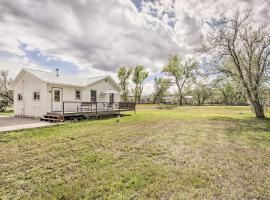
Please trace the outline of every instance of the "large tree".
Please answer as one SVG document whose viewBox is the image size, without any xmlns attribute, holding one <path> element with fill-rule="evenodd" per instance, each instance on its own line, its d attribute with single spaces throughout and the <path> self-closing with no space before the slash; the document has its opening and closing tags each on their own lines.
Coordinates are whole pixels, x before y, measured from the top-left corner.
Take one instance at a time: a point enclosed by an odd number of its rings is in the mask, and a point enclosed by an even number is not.
<svg viewBox="0 0 270 200">
<path fill-rule="evenodd" d="M 211 25 L 211 29 L 203 38 L 203 52 L 208 53 L 211 57 L 217 72 L 222 73 L 236 80 L 240 81 L 244 89 L 247 98 L 253 107 L 257 118 L 263 118 L 265 117 L 263 104 L 261 98 L 261 90 L 267 77 L 269 72 L 270 38 L 270 33 L 268 27 L 255 23 L 252 18 L 252 12 L 250 9 L 242 13 L 238 10 L 233 13 L 232 15 L 223 17 L 215 21 Z M 231 63 L 230 65 L 226 65 L 227 62 Z"/>
<path fill-rule="evenodd" d="M 122 90 L 122 99 L 123 101 L 127 101 L 128 99 L 128 87 L 129 81 L 128 83 L 131 74 L 132 72 L 132 68 L 128 68 L 124 66 L 123 66 L 118 69 L 118 77 L 120 81 L 120 83 L 119 84 Z"/>
<path fill-rule="evenodd" d="M 139 102 L 139 104 L 141 100 L 141 96 L 143 91 L 144 82 L 148 76 L 148 72 L 144 69 L 144 66 L 140 65 L 136 65 L 133 72 L 133 78 L 132 78 L 134 85 L 135 83 L 134 94 L 135 102 Z"/>
<path fill-rule="evenodd" d="M 181 106 L 183 103 L 183 90 L 186 83 L 195 76 L 197 68 L 197 62 L 193 59 L 189 59 L 185 62 L 182 61 L 181 58 L 176 55 L 172 55 L 174 56 L 170 56 L 169 61 L 167 65 L 163 67 L 162 72 L 166 73 L 166 74 L 174 79 L 174 80 L 171 82 L 176 84 L 178 91 L 178 102 Z"/>
<path fill-rule="evenodd" d="M 156 77 L 154 81 L 154 94 L 153 92 L 154 103 L 160 103 L 163 99 L 168 93 L 168 90 L 171 85 L 170 82 L 170 80 L 163 78 L 158 78 Z"/>
<path fill-rule="evenodd" d="M 11 92 L 8 90 L 10 85 L 12 81 L 12 79 L 8 77 L 9 72 L 7 71 L 9 70 L 0 70 L 0 98 L 1 98 L 6 101 L 11 103 L 13 102 L 13 98 Z"/>
</svg>

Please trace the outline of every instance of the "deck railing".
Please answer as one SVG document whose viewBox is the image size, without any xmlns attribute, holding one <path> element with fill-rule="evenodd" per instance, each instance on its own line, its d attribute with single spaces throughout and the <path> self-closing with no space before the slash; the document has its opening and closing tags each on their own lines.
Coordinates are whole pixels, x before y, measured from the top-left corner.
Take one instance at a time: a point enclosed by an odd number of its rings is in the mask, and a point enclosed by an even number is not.
<svg viewBox="0 0 270 200">
<path fill-rule="evenodd" d="M 69 101 L 63 101 L 62 108 L 63 115 L 67 113 L 94 113 L 110 111 L 123 111 L 134 110 L 135 112 L 136 104 L 133 102 L 89 102 Z"/>
</svg>

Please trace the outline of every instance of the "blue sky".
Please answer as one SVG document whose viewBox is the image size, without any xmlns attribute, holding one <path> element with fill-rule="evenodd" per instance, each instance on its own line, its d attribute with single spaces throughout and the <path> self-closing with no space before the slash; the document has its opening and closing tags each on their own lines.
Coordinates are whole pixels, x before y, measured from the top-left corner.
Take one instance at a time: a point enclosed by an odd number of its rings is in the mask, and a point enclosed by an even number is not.
<svg viewBox="0 0 270 200">
<path fill-rule="evenodd" d="M 79 73 L 79 67 L 74 64 L 70 62 L 68 62 L 55 58 L 53 58 L 49 56 L 43 55 L 40 51 L 36 50 L 29 50 L 25 49 L 23 45 L 22 45 L 21 49 L 24 51 L 26 59 L 27 58 L 33 61 L 36 65 L 41 66 L 44 68 L 42 69 L 54 71 L 57 68 L 63 73 L 68 75 L 77 74 Z"/>
<path fill-rule="evenodd" d="M 82 0 L 78 1 L 70 0 L 63 1 L 59 0 L 36 1 L 32 0 L 25 1 L 17 0 L 1 0 L 0 5 L 0 69 L 8 69 L 13 78 L 22 67 L 34 68 L 53 71 L 58 67 L 62 73 L 80 76 L 95 76 L 107 74 L 116 78 L 117 69 L 123 65 L 127 66 L 144 65 L 149 72 L 150 76 L 145 87 L 145 92 L 151 93 L 153 88 L 153 80 L 155 76 L 160 76 L 160 71 L 167 61 L 170 54 L 177 54 L 184 58 L 193 56 L 198 57 L 195 50 L 200 46 L 200 38 L 209 28 L 209 22 L 224 13 L 230 12 L 232 7 L 244 7 L 248 5 L 248 1 L 224 0 L 139 0 L 108 0 L 104 1 L 96 0 Z M 254 7 L 255 18 L 267 23 L 270 16 L 270 2 L 266 0 L 255 0 Z"/>
</svg>

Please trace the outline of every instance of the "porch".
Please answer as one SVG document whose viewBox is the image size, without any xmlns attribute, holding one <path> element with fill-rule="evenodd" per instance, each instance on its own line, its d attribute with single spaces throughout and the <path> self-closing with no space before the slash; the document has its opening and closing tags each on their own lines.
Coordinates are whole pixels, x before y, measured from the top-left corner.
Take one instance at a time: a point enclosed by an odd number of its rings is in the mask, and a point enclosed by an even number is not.
<svg viewBox="0 0 270 200">
<path fill-rule="evenodd" d="M 56 111 L 48 113 L 40 120 L 54 122 L 59 122 L 63 121 L 67 119 L 73 119 L 80 118 L 78 119 L 84 118 L 82 119 L 95 118 L 104 116 L 108 116 L 119 115 L 123 112 L 128 111 L 136 111 L 136 104 L 133 102 L 88 102 L 68 101 L 63 101 L 62 104 L 62 108 L 60 111 Z"/>
</svg>

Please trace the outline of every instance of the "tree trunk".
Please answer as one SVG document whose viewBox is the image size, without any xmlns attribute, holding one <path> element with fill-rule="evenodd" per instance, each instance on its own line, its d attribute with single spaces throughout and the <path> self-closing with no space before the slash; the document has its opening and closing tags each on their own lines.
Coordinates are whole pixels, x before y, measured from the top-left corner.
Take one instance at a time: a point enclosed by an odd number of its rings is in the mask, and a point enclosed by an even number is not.
<svg viewBox="0 0 270 200">
<path fill-rule="evenodd" d="M 183 98 L 182 94 L 180 94 L 179 99 L 179 105 L 182 106 L 183 104 Z"/>
<path fill-rule="evenodd" d="M 260 102 L 254 101 L 255 102 L 251 102 L 255 113 L 256 114 L 256 118 L 265 118 L 264 110 L 263 106 Z"/>
</svg>

